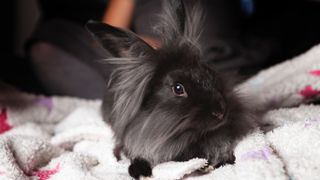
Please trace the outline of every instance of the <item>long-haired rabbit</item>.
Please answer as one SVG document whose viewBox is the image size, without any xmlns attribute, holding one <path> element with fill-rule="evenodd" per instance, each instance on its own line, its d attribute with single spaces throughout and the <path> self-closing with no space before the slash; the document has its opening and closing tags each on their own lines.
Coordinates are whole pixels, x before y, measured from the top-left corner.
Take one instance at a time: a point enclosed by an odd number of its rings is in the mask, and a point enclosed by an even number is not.
<svg viewBox="0 0 320 180">
<path fill-rule="evenodd" d="M 95 22 L 88 23 L 87 27 L 101 43 L 104 47 L 116 57 L 105 60 L 115 67 L 109 82 L 102 108 L 105 121 L 113 128 L 117 145 L 116 152 L 122 151 L 131 161 L 129 172 L 132 177 L 137 178 L 141 175 L 150 176 L 152 167 L 160 163 L 168 161 L 185 161 L 195 157 L 208 159 L 210 165 L 217 166 L 234 161 L 233 150 L 238 140 L 252 130 L 254 123 L 244 103 L 236 93 L 226 79 L 211 66 L 201 61 L 202 55 L 198 40 L 200 32 L 201 12 L 198 8 L 186 8 L 181 0 L 170 0 L 165 2 L 164 10 L 160 24 L 156 27 L 158 34 L 162 39 L 160 48 L 154 49 L 136 35 L 130 31 Z"/>
</svg>

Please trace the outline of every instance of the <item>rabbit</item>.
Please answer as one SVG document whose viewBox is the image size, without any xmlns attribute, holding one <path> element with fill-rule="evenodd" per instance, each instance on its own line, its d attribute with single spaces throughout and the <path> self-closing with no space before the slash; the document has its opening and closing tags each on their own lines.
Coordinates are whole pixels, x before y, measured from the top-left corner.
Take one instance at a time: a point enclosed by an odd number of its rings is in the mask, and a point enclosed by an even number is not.
<svg viewBox="0 0 320 180">
<path fill-rule="evenodd" d="M 152 167 L 160 163 L 171 161 L 186 161 L 193 158 L 205 158 L 212 167 L 218 167 L 227 163 L 233 163 L 235 159 L 233 152 L 235 146 L 239 140 L 252 131 L 255 127 L 255 120 L 246 101 L 235 90 L 229 78 L 216 70 L 213 66 L 201 61 L 202 56 L 201 47 L 198 42 L 201 31 L 201 23 L 202 16 L 200 6 L 186 7 L 184 0 L 169 0 L 164 2 L 164 10 L 162 14 L 160 24 L 155 28 L 161 41 L 161 47 L 154 49 L 133 32 L 98 22 L 88 22 L 86 27 L 101 44 L 113 57 L 105 60 L 114 67 L 102 105 L 102 114 L 106 123 L 110 125 L 114 133 L 116 143 L 115 154 L 119 159 L 120 151 L 130 159 L 129 174 L 136 179 L 142 176 L 152 176 Z"/>
</svg>

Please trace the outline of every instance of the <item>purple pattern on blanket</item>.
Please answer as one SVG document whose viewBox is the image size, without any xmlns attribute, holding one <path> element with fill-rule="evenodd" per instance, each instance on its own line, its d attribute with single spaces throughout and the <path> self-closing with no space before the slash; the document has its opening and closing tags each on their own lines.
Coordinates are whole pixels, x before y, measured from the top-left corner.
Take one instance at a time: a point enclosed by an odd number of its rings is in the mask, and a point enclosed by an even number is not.
<svg viewBox="0 0 320 180">
<path fill-rule="evenodd" d="M 40 96 L 41 97 L 37 97 L 34 99 L 34 103 L 45 107 L 50 111 L 53 109 L 53 102 L 51 98 Z"/>
<path fill-rule="evenodd" d="M 259 150 L 251 151 L 246 153 L 241 156 L 241 160 L 247 160 L 256 159 L 265 160 L 269 160 L 269 158 L 271 154 L 271 149 L 269 147 L 265 147 Z"/>
<path fill-rule="evenodd" d="M 316 118 L 308 120 L 307 120 L 304 125 L 305 128 L 309 127 L 316 124 L 320 123 L 320 118 Z"/>
</svg>

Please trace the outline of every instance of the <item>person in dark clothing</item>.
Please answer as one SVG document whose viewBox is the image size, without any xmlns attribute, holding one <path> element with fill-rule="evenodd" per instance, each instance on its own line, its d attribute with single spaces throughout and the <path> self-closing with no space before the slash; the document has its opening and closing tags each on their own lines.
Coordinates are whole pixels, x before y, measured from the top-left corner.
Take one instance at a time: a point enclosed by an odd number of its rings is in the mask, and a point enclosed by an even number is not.
<svg viewBox="0 0 320 180">
<path fill-rule="evenodd" d="M 158 15 L 161 10 L 161 0 L 111 0 L 107 1 L 99 0 L 38 0 L 43 13 L 43 17 L 28 46 L 31 62 L 38 77 L 49 94 L 67 95 L 88 98 L 102 98 L 111 67 L 101 62 L 111 55 L 100 47 L 84 28 L 85 23 L 90 19 L 104 22 L 118 27 L 131 29 L 147 42 L 154 47 L 161 46 L 153 30 L 153 26 L 157 23 Z M 312 0 L 271 0 L 267 1 L 249 0 L 200 0 L 205 16 L 203 31 L 200 38 L 200 43 L 204 51 L 204 61 L 211 63 L 222 71 L 235 71 L 243 75 L 251 75 L 264 68 L 302 53 L 320 42 L 320 26 L 317 22 L 320 17 L 320 3 Z M 185 0 L 187 5 L 192 6 L 195 0 Z"/>
<path fill-rule="evenodd" d="M 29 41 L 26 48 L 34 71 L 36 75 L 47 94 L 63 95 L 74 96 L 92 99 L 101 98 L 103 94 L 103 89 L 106 87 L 104 77 L 99 73 L 104 71 L 102 65 L 96 62 L 109 56 L 104 50 L 99 49 L 99 47 L 84 28 L 85 23 L 89 20 L 93 20 L 100 21 L 104 14 L 105 8 L 108 2 L 105 0 L 38 0 L 42 15 L 37 27 Z"/>
</svg>

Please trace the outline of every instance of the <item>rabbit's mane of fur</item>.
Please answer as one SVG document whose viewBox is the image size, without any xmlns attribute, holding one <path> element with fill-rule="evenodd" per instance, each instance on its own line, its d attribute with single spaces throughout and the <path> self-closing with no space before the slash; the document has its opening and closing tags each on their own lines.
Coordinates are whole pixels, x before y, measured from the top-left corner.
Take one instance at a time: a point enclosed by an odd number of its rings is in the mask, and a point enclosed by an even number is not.
<svg viewBox="0 0 320 180">
<path fill-rule="evenodd" d="M 141 107 L 150 81 L 153 78 L 155 67 L 145 62 L 145 58 L 141 56 L 136 58 L 116 58 L 108 59 L 107 62 L 114 64 L 119 65 L 113 72 L 108 83 L 109 91 L 114 93 L 113 105 L 111 113 L 112 119 L 117 121 L 114 125 L 113 129 L 119 132 L 124 132 L 125 128 L 129 122 L 137 113 Z"/>
</svg>

